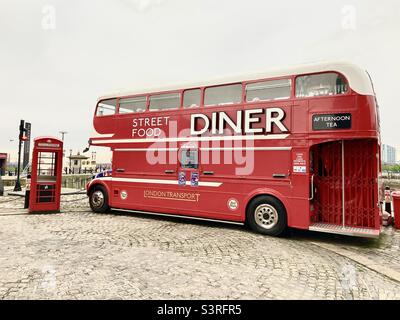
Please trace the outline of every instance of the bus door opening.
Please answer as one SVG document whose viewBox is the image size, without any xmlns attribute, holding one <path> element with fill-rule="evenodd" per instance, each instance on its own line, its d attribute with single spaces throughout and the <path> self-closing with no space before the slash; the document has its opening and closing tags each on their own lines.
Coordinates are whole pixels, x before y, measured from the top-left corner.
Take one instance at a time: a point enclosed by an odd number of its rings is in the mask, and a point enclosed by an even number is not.
<svg viewBox="0 0 400 320">
<path fill-rule="evenodd" d="M 376 190 L 374 181 L 376 174 L 377 167 L 376 162 L 375 141 L 371 139 L 358 140 L 336 141 L 313 146 L 310 151 L 311 179 L 310 183 L 312 190 L 310 190 L 312 205 L 313 208 L 311 222 L 323 223 L 347 227 L 376 228 L 378 227 L 379 222 L 376 218 L 377 203 L 378 201 L 377 196 L 378 190 Z"/>
</svg>

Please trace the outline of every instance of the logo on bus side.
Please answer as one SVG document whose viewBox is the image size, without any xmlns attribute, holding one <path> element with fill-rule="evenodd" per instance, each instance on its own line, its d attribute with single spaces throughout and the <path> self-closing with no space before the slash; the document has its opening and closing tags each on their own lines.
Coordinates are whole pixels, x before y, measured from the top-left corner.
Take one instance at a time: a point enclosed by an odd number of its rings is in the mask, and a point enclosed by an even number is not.
<svg viewBox="0 0 400 320">
<path fill-rule="evenodd" d="M 238 209 L 239 205 L 238 200 L 234 199 L 236 198 L 232 198 L 228 200 L 227 204 L 229 209 L 233 211 L 236 211 Z"/>
<path fill-rule="evenodd" d="M 199 202 L 200 194 L 201 193 L 187 192 L 168 191 L 162 190 L 144 190 L 144 198 L 156 199 L 165 200 L 175 200 L 193 202 Z"/>
<path fill-rule="evenodd" d="M 210 131 L 213 134 L 223 134 L 226 127 L 230 127 L 235 134 L 255 134 L 272 133 L 274 125 L 282 132 L 288 132 L 288 130 L 283 123 L 286 116 L 285 111 L 280 108 L 271 108 L 263 109 L 240 110 L 236 111 L 236 120 L 234 120 L 225 112 L 213 112 L 210 119 L 206 114 L 191 114 L 191 120 L 190 131 L 191 135 L 200 135 Z M 264 128 L 260 127 L 254 128 L 253 125 L 265 122 Z M 199 122 L 203 122 L 200 125 Z"/>
<path fill-rule="evenodd" d="M 120 195 L 122 200 L 126 200 L 128 196 L 128 193 L 125 191 L 121 191 L 121 194 Z"/>
</svg>

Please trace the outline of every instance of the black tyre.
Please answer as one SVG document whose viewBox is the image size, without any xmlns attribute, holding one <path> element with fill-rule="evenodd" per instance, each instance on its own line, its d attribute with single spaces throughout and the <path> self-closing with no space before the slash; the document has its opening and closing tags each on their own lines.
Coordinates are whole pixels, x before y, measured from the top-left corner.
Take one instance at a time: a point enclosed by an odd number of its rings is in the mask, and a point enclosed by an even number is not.
<svg viewBox="0 0 400 320">
<path fill-rule="evenodd" d="M 287 217 L 286 210 L 283 204 L 276 198 L 271 196 L 264 195 L 256 198 L 252 200 L 248 206 L 246 214 L 246 221 L 249 227 L 253 230 L 259 233 L 265 234 L 271 236 L 278 236 L 283 234 L 287 227 Z"/>
<path fill-rule="evenodd" d="M 90 206 L 92 210 L 93 211 L 97 213 L 103 213 L 109 210 L 109 198 L 106 189 L 102 186 L 95 186 L 91 191 L 89 195 L 89 200 Z"/>
</svg>

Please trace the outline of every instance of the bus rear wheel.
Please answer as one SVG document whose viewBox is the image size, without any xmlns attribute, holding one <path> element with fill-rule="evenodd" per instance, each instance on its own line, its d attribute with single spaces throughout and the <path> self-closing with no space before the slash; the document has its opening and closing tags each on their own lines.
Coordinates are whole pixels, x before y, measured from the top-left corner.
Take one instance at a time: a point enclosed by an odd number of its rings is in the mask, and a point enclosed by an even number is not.
<svg viewBox="0 0 400 320">
<path fill-rule="evenodd" d="M 252 230 L 266 235 L 273 236 L 278 236 L 283 234 L 287 227 L 287 217 L 286 210 L 284 206 L 279 200 L 274 197 L 266 195 L 262 195 L 252 200 L 248 206 L 246 214 L 246 221 L 249 226 Z"/>
<path fill-rule="evenodd" d="M 99 213 L 103 213 L 109 210 L 108 197 L 108 196 L 107 192 L 103 186 L 97 186 L 93 188 L 94 189 L 90 192 L 89 199 L 89 203 L 91 208 L 93 212 Z"/>
</svg>

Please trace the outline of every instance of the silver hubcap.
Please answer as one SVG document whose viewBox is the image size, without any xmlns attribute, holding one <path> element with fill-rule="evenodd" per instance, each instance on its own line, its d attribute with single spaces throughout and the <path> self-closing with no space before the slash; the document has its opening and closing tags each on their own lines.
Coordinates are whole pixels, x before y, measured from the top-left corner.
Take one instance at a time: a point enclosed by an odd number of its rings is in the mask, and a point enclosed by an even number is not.
<svg viewBox="0 0 400 320">
<path fill-rule="evenodd" d="M 104 202 L 104 195 L 102 191 L 95 191 L 92 195 L 92 205 L 96 208 L 101 208 L 103 206 Z"/>
<path fill-rule="evenodd" d="M 255 211 L 255 220 L 257 224 L 261 227 L 265 229 L 270 229 L 274 227 L 278 222 L 278 214 L 276 209 L 272 206 L 268 204 L 262 204 L 257 207 Z"/>
</svg>

